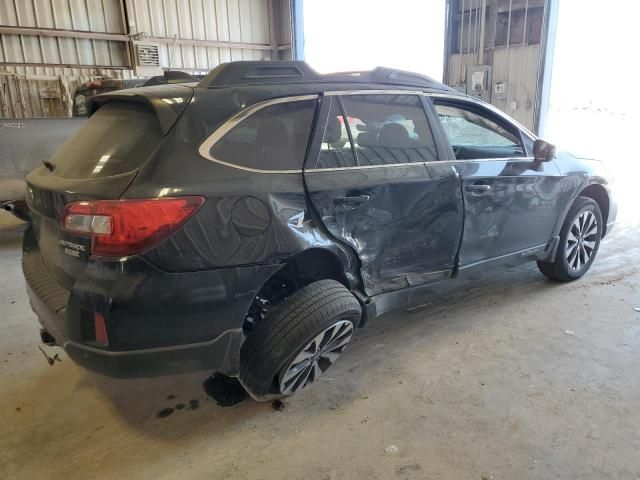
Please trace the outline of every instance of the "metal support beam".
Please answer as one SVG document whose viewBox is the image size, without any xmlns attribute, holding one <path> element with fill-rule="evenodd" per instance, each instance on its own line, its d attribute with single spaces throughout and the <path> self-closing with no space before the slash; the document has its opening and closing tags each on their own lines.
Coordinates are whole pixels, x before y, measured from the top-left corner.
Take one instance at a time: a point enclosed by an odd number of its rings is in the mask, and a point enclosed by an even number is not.
<svg viewBox="0 0 640 480">
<path fill-rule="evenodd" d="M 127 35 L 102 32 L 93 32 L 74 30 L 51 29 L 45 28 L 22 27 L 0 26 L 0 34 L 11 35 L 25 35 L 51 37 L 58 37 L 73 38 L 95 40 L 101 40 L 125 42 L 129 41 L 129 36 Z"/>
<path fill-rule="evenodd" d="M 449 84 L 450 80 L 449 79 L 450 76 L 449 71 L 449 58 L 452 52 L 451 39 L 452 34 L 451 33 L 453 23 L 451 22 L 452 10 L 451 2 L 446 0 L 445 5 L 445 26 L 444 31 L 445 39 L 444 44 L 443 67 L 443 79 L 442 79 L 445 84 Z"/>
<path fill-rule="evenodd" d="M 535 132 L 539 135 L 544 135 L 548 114 L 552 75 L 558 18 L 559 0 L 547 0 L 545 6 L 543 29 L 540 60 L 538 68 L 539 73 L 537 91 L 537 100 L 535 105 L 534 116 Z"/>
<path fill-rule="evenodd" d="M 8 66 L 31 67 L 55 67 L 75 69 L 84 69 L 107 70 L 131 70 L 128 65 L 121 66 L 107 65 L 95 65 L 79 64 L 57 63 L 11 62 L 0 62 L 0 66 Z"/>
<path fill-rule="evenodd" d="M 123 42 L 129 42 L 132 37 L 128 35 L 122 34 L 92 32 L 72 30 L 49 29 L 26 27 L 12 27 L 0 26 L 0 34 L 13 35 L 22 35 L 71 38 Z M 195 46 L 242 49 L 263 50 L 275 50 L 287 48 L 285 45 L 278 45 L 238 42 L 234 42 L 215 40 L 178 39 L 167 37 L 148 37 L 144 36 L 143 39 L 152 42 L 167 44 L 172 44 Z"/>
<path fill-rule="evenodd" d="M 134 69 L 134 55 L 135 55 L 133 43 L 131 42 L 130 29 L 129 20 L 128 22 L 129 15 L 127 7 L 126 0 L 119 0 L 120 12 L 120 22 L 121 32 L 127 36 L 129 40 L 126 42 L 125 48 L 127 63 L 131 69 Z"/>
<path fill-rule="evenodd" d="M 276 7 L 276 0 L 268 0 L 268 8 L 269 32 L 271 55 L 271 60 L 276 60 L 279 58 L 278 41 L 278 27 Z"/>
<path fill-rule="evenodd" d="M 293 50 L 294 60 L 304 60 L 305 56 L 304 47 L 304 33 L 303 0 L 291 0 L 292 4 L 292 22 Z"/>
<path fill-rule="evenodd" d="M 146 41 L 164 44 L 177 45 L 198 46 L 222 48 L 244 49 L 261 50 L 271 50 L 272 46 L 268 44 L 263 44 L 239 42 L 234 42 L 215 40 L 182 39 L 178 38 L 145 36 L 144 39 Z"/>
<path fill-rule="evenodd" d="M 486 14 L 486 0 L 482 0 L 481 7 L 480 29 L 480 33 L 478 53 L 478 65 L 483 65 L 484 63 L 485 34 Z"/>
</svg>

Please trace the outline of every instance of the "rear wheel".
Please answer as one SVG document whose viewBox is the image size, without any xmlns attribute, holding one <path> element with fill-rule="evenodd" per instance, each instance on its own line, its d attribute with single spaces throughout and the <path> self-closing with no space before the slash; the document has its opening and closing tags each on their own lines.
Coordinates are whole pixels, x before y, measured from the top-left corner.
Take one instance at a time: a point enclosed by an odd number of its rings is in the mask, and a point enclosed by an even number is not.
<svg viewBox="0 0 640 480">
<path fill-rule="evenodd" d="M 242 347 L 241 354 L 240 381 L 254 399 L 265 400 L 294 394 L 315 382 L 335 362 L 351 339 L 361 316 L 361 307 L 355 297 L 339 282 L 332 280 L 320 280 L 301 288 L 267 314 L 265 318 L 256 324 Z"/>
<path fill-rule="evenodd" d="M 586 197 L 578 197 L 570 209 L 560 232 L 560 241 L 555 261 L 551 263 L 538 261 L 538 267 L 543 274 L 552 279 L 565 282 L 577 279 L 584 275 L 589 269 L 593 262 L 597 253 L 602 235 L 603 227 L 603 220 L 599 206 L 593 199 Z"/>
</svg>

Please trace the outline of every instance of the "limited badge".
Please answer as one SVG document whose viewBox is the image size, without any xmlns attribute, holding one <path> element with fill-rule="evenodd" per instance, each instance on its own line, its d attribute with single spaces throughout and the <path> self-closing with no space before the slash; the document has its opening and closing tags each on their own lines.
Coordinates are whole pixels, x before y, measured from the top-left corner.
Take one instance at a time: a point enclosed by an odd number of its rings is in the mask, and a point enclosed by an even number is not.
<svg viewBox="0 0 640 480">
<path fill-rule="evenodd" d="M 90 239 L 81 237 L 69 237 L 65 238 L 62 238 L 59 240 L 59 244 L 64 254 L 71 256 L 75 258 L 85 258 L 89 256 L 90 252 Z"/>
</svg>

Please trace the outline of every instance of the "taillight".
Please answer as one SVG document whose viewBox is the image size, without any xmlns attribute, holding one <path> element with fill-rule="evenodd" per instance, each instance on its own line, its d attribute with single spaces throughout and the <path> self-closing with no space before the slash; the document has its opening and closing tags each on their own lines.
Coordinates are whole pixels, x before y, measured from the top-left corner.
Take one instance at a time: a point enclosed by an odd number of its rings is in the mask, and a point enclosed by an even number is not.
<svg viewBox="0 0 640 480">
<path fill-rule="evenodd" d="M 92 237 L 92 254 L 103 256 L 126 256 L 145 250 L 165 238 L 179 227 L 200 208 L 205 199 L 199 196 L 150 199 L 112 200 L 83 201 L 67 204 L 62 217 L 62 226 L 64 230 L 73 233 Z"/>
<path fill-rule="evenodd" d="M 108 337 L 104 317 L 101 313 L 94 313 L 95 338 L 96 343 L 102 346 L 107 346 L 109 342 L 108 341 Z"/>
</svg>

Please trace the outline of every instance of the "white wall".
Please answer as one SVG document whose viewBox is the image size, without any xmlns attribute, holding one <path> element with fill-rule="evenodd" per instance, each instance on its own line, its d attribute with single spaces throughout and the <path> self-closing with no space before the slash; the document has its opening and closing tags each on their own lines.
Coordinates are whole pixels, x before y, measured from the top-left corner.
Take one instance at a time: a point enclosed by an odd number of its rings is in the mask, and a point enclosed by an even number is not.
<svg viewBox="0 0 640 480">
<path fill-rule="evenodd" d="M 303 8 L 304 24 L 305 58 L 316 70 L 323 72 L 371 69 L 378 65 L 425 73 L 437 80 L 442 80 L 445 18 L 445 0 L 328 0 L 305 0 Z"/>
<path fill-rule="evenodd" d="M 559 7 L 557 35 L 552 75 L 548 120 L 544 137 L 576 155 L 604 160 L 616 181 L 614 188 L 619 205 L 622 223 L 632 221 L 640 225 L 640 190 L 636 187 L 640 170 L 636 142 L 640 125 L 640 100 L 636 87 L 640 73 L 637 57 L 637 20 L 640 16 L 640 3 L 636 0 L 610 0 L 606 3 L 598 0 L 561 0 Z"/>
</svg>

